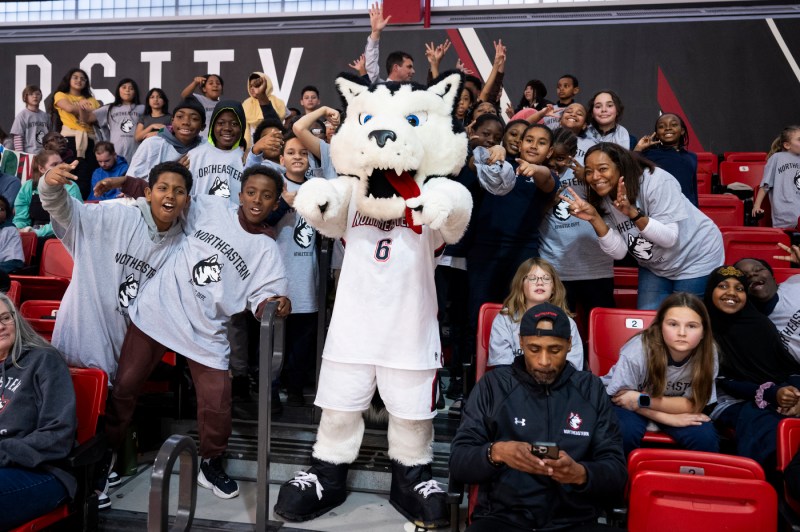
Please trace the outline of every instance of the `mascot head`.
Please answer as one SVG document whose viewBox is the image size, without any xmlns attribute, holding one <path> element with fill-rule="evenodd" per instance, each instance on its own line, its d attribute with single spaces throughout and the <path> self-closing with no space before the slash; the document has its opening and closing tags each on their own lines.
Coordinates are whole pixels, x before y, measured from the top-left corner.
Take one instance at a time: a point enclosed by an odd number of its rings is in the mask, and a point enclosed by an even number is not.
<svg viewBox="0 0 800 532">
<path fill-rule="evenodd" d="M 404 216 L 407 199 L 417 196 L 428 178 L 458 175 L 467 157 L 467 135 L 457 123 L 454 114 L 463 81 L 463 74 L 459 72 L 448 72 L 436 79 L 426 88 L 418 84 L 389 82 L 372 85 L 365 84 L 362 78 L 343 73 L 335 81 L 346 107 L 346 117 L 336 135 L 332 138 L 330 150 L 332 161 L 339 174 L 352 176 L 359 180 L 356 205 L 361 213 L 374 218 L 388 220 Z"/>
</svg>

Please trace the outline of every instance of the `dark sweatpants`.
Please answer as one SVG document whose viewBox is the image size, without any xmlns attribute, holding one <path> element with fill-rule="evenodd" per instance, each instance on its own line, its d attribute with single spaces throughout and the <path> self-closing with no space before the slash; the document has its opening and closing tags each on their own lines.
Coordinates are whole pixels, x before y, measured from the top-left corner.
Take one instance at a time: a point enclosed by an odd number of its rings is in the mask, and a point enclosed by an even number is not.
<svg viewBox="0 0 800 532">
<path fill-rule="evenodd" d="M 132 323 L 125 337 L 121 352 L 117 373 L 114 381 L 105 428 L 111 448 L 118 448 L 123 440 L 134 413 L 138 397 L 144 384 L 167 350 L 165 346 L 152 339 Z M 195 386 L 197 398 L 197 418 L 200 441 L 199 455 L 203 458 L 213 458 L 222 454 L 226 449 L 232 429 L 231 410 L 231 381 L 227 370 L 214 369 L 187 358 L 187 362 Z"/>
</svg>

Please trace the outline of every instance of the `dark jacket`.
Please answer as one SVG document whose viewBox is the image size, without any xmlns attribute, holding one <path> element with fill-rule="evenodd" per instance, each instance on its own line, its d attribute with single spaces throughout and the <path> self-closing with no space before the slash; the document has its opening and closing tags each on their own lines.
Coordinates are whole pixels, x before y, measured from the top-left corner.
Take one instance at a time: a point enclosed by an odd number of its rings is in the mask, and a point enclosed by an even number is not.
<svg viewBox="0 0 800 532">
<path fill-rule="evenodd" d="M 73 447 L 76 427 L 76 399 L 70 374 L 66 364 L 59 353 L 53 348 L 41 348 L 37 347 L 23 353 L 17 360 L 19 367 L 13 365 L 10 354 L 2 364 L 1 373 L 3 380 L 0 384 L 2 399 L 0 406 L 0 467 L 16 466 L 46 470 L 54 475 L 64 484 L 71 496 L 75 493 L 75 480 L 67 472 L 53 467 L 52 463 L 66 457 Z"/>
<path fill-rule="evenodd" d="M 539 385 L 526 371 L 524 357 L 520 355 L 511 366 L 499 367 L 483 377 L 467 401 L 460 426 L 451 445 L 450 470 L 454 479 L 471 484 L 479 484 L 478 501 L 473 513 L 473 520 L 488 515 L 517 527 L 541 530 L 554 530 L 595 520 L 602 508 L 620 499 L 627 479 L 626 464 L 617 420 L 601 380 L 589 372 L 577 371 L 569 363 L 555 382 L 549 386 Z M 587 482 L 583 486 L 563 485 L 545 476 L 533 475 L 504 466 L 495 467 L 488 462 L 487 453 L 489 444 L 496 441 L 554 442 L 587 470 Z"/>
</svg>

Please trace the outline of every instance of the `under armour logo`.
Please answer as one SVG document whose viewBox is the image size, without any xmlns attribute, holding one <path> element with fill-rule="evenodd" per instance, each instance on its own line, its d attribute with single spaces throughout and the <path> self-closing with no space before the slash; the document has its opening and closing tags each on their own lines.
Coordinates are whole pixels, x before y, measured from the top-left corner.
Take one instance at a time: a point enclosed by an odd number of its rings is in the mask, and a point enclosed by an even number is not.
<svg viewBox="0 0 800 532">
<path fill-rule="evenodd" d="M 515 425 L 520 425 L 524 427 L 526 425 L 526 421 L 525 418 L 519 419 L 515 417 L 514 420 Z"/>
</svg>

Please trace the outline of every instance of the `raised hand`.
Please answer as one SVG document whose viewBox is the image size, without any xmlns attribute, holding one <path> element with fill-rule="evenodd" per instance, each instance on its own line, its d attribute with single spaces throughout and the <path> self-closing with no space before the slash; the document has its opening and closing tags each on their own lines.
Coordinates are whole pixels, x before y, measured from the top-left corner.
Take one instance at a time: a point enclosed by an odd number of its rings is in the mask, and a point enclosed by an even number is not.
<svg viewBox="0 0 800 532">
<path fill-rule="evenodd" d="M 385 18 L 383 16 L 383 4 L 376 2 L 371 5 L 369 9 L 369 14 L 372 33 L 374 39 L 374 35 L 379 35 L 386 26 L 391 18 L 391 15 Z"/>
<path fill-rule="evenodd" d="M 460 70 L 462 72 L 466 75 L 471 75 L 475 73 L 471 70 L 472 69 L 467 68 L 460 58 L 457 61 L 456 65 L 456 69 Z"/>
<path fill-rule="evenodd" d="M 628 198 L 624 181 L 624 177 L 620 177 L 618 181 L 616 199 L 613 203 L 616 209 L 629 218 L 636 216 L 636 208 L 632 206 Z"/>
<path fill-rule="evenodd" d="M 590 221 L 599 216 L 598 213 L 594 207 L 586 201 L 579 197 L 579 196 L 570 186 L 566 189 L 570 196 L 568 196 L 560 193 L 559 198 L 566 202 L 569 206 L 570 213 L 578 218 L 586 221 Z"/>
<path fill-rule="evenodd" d="M 61 163 L 45 172 L 44 176 L 43 176 L 46 183 L 51 186 L 66 185 L 77 180 L 77 176 L 71 173 L 78 165 L 79 161 L 76 160 L 71 163 Z"/>
<path fill-rule="evenodd" d="M 347 65 L 356 71 L 362 76 L 366 74 L 366 66 L 365 55 L 361 54 L 360 56 Z"/>
</svg>

